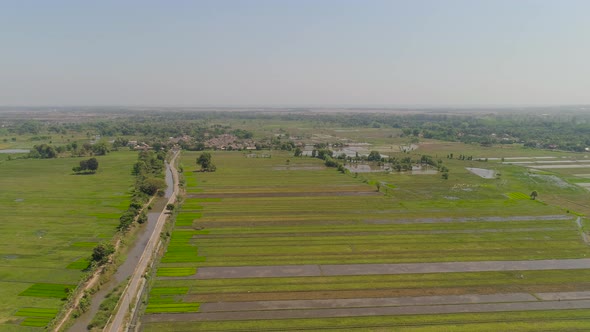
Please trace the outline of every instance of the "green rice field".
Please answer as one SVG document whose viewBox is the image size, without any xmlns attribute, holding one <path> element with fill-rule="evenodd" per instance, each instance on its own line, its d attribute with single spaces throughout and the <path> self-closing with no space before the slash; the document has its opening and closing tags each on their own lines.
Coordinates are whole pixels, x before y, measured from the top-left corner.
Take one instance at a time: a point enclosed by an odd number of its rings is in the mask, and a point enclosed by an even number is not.
<svg viewBox="0 0 590 332">
<path fill-rule="evenodd" d="M 580 188 L 559 188 L 550 183 L 540 183 L 521 167 L 491 162 L 444 160 L 451 176 L 445 181 L 439 174 L 423 175 L 375 173 L 341 174 L 333 168 L 324 168 L 321 160 L 307 157 L 295 158 L 289 153 L 272 151 L 272 158 L 251 158 L 242 152 L 216 152 L 212 155 L 218 171 L 211 173 L 193 172 L 198 152 L 184 152 L 182 160 L 187 191 L 167 250 L 159 264 L 144 316 L 151 318 L 143 324 L 144 331 L 187 331 L 199 328 L 208 331 L 325 330 L 337 329 L 358 331 L 391 330 L 434 331 L 448 329 L 463 331 L 523 330 L 575 328 L 590 328 L 588 310 L 429 315 L 222 321 L 168 321 L 170 314 L 197 312 L 205 303 L 255 301 L 331 299 L 439 295 L 590 291 L 590 270 L 507 271 L 351 276 L 198 279 L 199 268 L 317 264 L 360 264 L 495 261 L 590 258 L 590 249 L 581 237 L 574 212 L 543 198 L 545 193 L 561 194 L 581 200 L 590 195 Z M 487 167 L 501 174 L 493 179 L 484 179 L 469 172 L 465 167 Z M 531 200 L 528 194 L 533 190 L 539 191 L 539 199 Z M 377 191 L 376 182 L 387 183 Z"/>
<path fill-rule="evenodd" d="M 94 246 L 101 241 L 109 241 L 115 233 L 119 217 L 129 204 L 133 180 L 130 169 L 137 156 L 135 152 L 113 152 L 105 156 L 99 156 L 99 171 L 93 175 L 73 175 L 72 169 L 82 158 L 34 159 L 6 160 L 0 164 L 0 182 L 2 186 L 0 193 L 0 214 L 4 217 L 0 227 L 0 321 L 0 331 L 8 331 L 32 329 L 41 331 L 62 308 L 68 291 L 74 289 L 84 274 L 82 270 L 88 267 L 90 255 Z"/>
</svg>

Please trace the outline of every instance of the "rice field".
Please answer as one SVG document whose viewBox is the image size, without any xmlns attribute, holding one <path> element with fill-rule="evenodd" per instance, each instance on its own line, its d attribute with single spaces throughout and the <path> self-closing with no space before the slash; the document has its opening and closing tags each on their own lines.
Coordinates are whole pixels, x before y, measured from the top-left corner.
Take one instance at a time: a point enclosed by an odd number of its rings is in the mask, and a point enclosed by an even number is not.
<svg viewBox="0 0 590 332">
<path fill-rule="evenodd" d="M 46 308 L 20 308 L 13 316 L 20 317 L 25 317 L 23 321 L 21 322 L 20 326 L 39 327 L 43 327 L 47 325 L 55 316 L 58 312 L 58 309 Z"/>
<path fill-rule="evenodd" d="M 200 321 L 201 310 L 209 303 L 234 303 L 246 301 L 279 301 L 325 299 L 346 299 L 434 295 L 438 296 L 486 294 L 589 291 L 590 269 L 566 270 L 469 272 L 394 275 L 279 277 L 200 279 L 199 268 L 357 264 L 374 264 L 571 259 L 590 257 L 590 250 L 581 237 L 573 215 L 558 205 L 541 200 L 531 200 L 527 193 L 537 189 L 541 198 L 546 191 L 568 194 L 569 189 L 553 188 L 551 183 L 539 184 L 520 167 L 493 163 L 496 179 L 483 179 L 465 169 L 478 161 L 448 161 L 450 178 L 444 181 L 438 174 L 418 175 L 392 173 L 341 174 L 334 169 L 324 168 L 320 160 L 305 157 L 295 158 L 285 152 L 273 152 L 271 158 L 249 158 L 241 152 L 215 152 L 212 157 L 217 167 L 216 173 L 196 173 L 189 170 L 199 153 L 186 152 L 183 156 L 187 192 L 166 252 L 160 262 L 145 311 L 143 327 L 145 331 L 175 331 L 199 328 L 210 331 L 251 331 L 330 328 L 348 330 L 396 329 L 411 328 L 430 330 L 446 327 L 468 330 L 516 329 L 525 326 L 540 328 L 587 326 L 588 310 L 552 310 L 539 321 L 539 312 L 508 312 L 502 317 L 515 317 L 497 322 L 498 313 L 323 318 L 223 320 Z M 376 182 L 389 184 L 376 190 Z"/>
<path fill-rule="evenodd" d="M 76 285 L 60 284 L 37 283 L 32 285 L 24 291 L 19 294 L 19 296 L 45 297 L 56 298 L 60 299 L 64 298 L 68 295 L 68 291 L 73 289 Z"/>
<path fill-rule="evenodd" d="M 531 199 L 530 196 L 527 195 L 521 192 L 513 192 L 505 194 L 509 197 L 509 198 L 517 200 L 527 199 Z"/>
<path fill-rule="evenodd" d="M 133 181 L 130 169 L 137 156 L 135 152 L 113 152 L 108 155 L 99 157 L 99 171 L 93 175 L 73 175 L 71 169 L 81 158 L 37 159 L 4 160 L 0 166 L 0 182 L 2 186 L 0 193 L 0 213 L 4 217 L 0 227 L 0 312 L 0 331 L 29 330 L 41 331 L 62 308 L 69 289 L 74 289 L 84 274 L 83 270 L 88 266 L 93 247 L 99 242 L 110 240 L 115 232 L 121 213 L 128 207 Z"/>
</svg>

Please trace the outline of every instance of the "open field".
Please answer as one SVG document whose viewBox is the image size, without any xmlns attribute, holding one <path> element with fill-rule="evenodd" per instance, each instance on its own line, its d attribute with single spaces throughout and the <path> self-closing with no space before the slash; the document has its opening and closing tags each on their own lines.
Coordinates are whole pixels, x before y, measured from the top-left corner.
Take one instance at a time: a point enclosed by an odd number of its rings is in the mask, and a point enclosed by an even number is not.
<svg viewBox="0 0 590 332">
<path fill-rule="evenodd" d="M 129 195 L 133 180 L 129 170 L 136 157 L 135 152 L 113 152 L 108 155 L 99 157 L 99 171 L 93 175 L 73 175 L 71 170 L 82 158 L 6 160 L 0 164 L 0 179 L 2 186 L 0 193 L 0 214 L 4 217 L 0 229 L 0 296 L 2 300 L 0 306 L 0 330 L 14 330 L 17 324 L 44 327 L 61 308 L 68 289 L 74 289 L 83 274 L 82 270 L 88 266 L 86 259 L 90 256 L 92 249 L 98 242 L 111 239 L 119 222 L 119 217 L 129 204 Z"/>
<path fill-rule="evenodd" d="M 381 330 L 411 328 L 432 330 L 449 327 L 466 330 L 512 329 L 527 326 L 539 328 L 588 328 L 588 298 L 590 270 L 586 259 L 590 258 L 590 250 L 584 241 L 574 215 L 562 207 L 529 198 L 530 191 L 577 196 L 581 200 L 589 194 L 581 188 L 560 187 L 551 182 L 540 182 L 521 167 L 492 162 L 444 160 L 452 175 L 445 181 L 438 175 L 417 175 L 394 173 L 341 174 L 332 168 L 324 168 L 320 160 L 305 157 L 295 158 L 285 152 L 272 152 L 272 158 L 248 158 L 243 152 L 214 152 L 213 159 L 218 168 L 215 173 L 192 173 L 197 152 L 182 155 L 188 193 L 167 251 L 159 265 L 143 320 L 144 331 L 222 330 L 251 331 L 303 329 Z M 499 176 L 487 180 L 471 173 L 465 167 L 493 169 Z M 438 266 L 464 266 L 460 270 L 434 268 Z M 408 267 L 421 265 L 427 270 L 414 270 Z M 378 193 L 375 185 L 378 181 L 383 184 Z M 497 324 L 499 314 L 506 318 Z M 569 259 L 576 267 L 566 266 Z"/>
</svg>

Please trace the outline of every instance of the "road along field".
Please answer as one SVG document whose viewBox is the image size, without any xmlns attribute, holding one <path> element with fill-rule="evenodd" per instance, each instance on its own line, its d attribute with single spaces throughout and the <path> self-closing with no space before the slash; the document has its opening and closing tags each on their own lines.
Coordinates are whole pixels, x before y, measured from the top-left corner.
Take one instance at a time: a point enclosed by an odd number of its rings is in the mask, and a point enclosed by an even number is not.
<svg viewBox="0 0 590 332">
<path fill-rule="evenodd" d="M 97 243 L 111 239 L 116 230 L 120 215 L 127 208 L 134 179 L 129 170 L 137 156 L 135 152 L 113 152 L 108 155 L 99 157 L 99 171 L 92 175 L 73 175 L 71 170 L 81 159 L 77 158 L 9 160 L 0 164 L 0 179 L 2 189 L 0 193 L 0 212 L 2 219 L 0 226 L 0 311 L 0 331 L 8 330 L 41 331 L 55 316 L 62 307 L 69 289 L 73 290 L 83 275 L 82 270 L 88 266 L 88 259 Z"/>
<path fill-rule="evenodd" d="M 210 331 L 319 330 L 323 329 L 366 330 L 416 328 L 433 331 L 451 327 L 466 330 L 590 328 L 590 251 L 583 238 L 576 216 L 565 210 L 527 197 L 535 184 L 522 175 L 522 168 L 500 164 L 501 178 L 486 179 L 469 172 L 463 163 L 451 163 L 451 177 L 445 181 L 439 174 L 424 175 L 372 173 L 363 175 L 341 174 L 332 168 L 324 168 L 320 160 L 274 152 L 271 158 L 252 158 L 241 152 L 217 152 L 212 155 L 218 170 L 214 173 L 193 173 L 198 153 L 183 153 L 187 193 L 166 253 L 159 264 L 142 321 L 144 331 L 179 331 L 200 329 Z M 381 183 L 378 193 L 375 182 Z"/>
</svg>

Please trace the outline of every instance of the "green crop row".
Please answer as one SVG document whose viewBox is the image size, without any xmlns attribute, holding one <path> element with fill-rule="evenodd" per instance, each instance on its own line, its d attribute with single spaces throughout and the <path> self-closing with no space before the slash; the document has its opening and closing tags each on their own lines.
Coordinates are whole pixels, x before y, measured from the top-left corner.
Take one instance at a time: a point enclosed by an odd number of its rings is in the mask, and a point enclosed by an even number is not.
<svg viewBox="0 0 590 332">
<path fill-rule="evenodd" d="M 181 213 L 176 217 L 175 226 L 192 226 L 194 220 L 198 219 L 202 217 L 202 213 Z"/>
<path fill-rule="evenodd" d="M 199 330 L 215 332 L 240 331 L 321 331 L 327 330 L 354 331 L 480 331 L 583 331 L 590 329 L 590 310 L 529 311 L 492 313 L 466 313 L 456 314 L 355 317 L 259 320 L 200 322 L 193 321 L 179 322 L 166 322 L 148 323 L 144 325 L 144 332 L 159 332 Z"/>
<path fill-rule="evenodd" d="M 521 192 L 511 192 L 506 194 L 506 196 L 507 196 L 511 199 L 519 200 L 530 199 L 530 196 L 525 194 Z"/>
<path fill-rule="evenodd" d="M 195 274 L 197 269 L 195 268 L 197 267 L 160 267 L 157 271 L 157 276 L 173 277 L 190 276 Z"/>
<path fill-rule="evenodd" d="M 24 296 L 47 297 L 62 298 L 66 296 L 69 289 L 73 289 L 76 285 L 55 284 L 43 283 L 34 284 L 18 295 L 20 296 Z"/>
<path fill-rule="evenodd" d="M 151 289 L 151 294 L 158 295 L 172 295 L 185 294 L 189 291 L 189 287 L 156 287 Z"/>
<path fill-rule="evenodd" d="M 153 304 L 149 303 L 147 307 L 145 313 L 172 313 L 193 312 L 198 312 L 200 305 L 199 303 L 171 303 Z"/>
<path fill-rule="evenodd" d="M 51 308 L 37 308 L 30 307 L 26 308 L 22 308 L 17 311 L 14 315 L 17 316 L 22 316 L 43 317 L 54 317 L 58 312 L 58 310 Z"/>
<path fill-rule="evenodd" d="M 79 258 L 79 259 L 69 264 L 66 268 L 68 269 L 79 270 L 83 270 L 89 267 L 90 263 L 90 260 L 87 258 Z"/>
<path fill-rule="evenodd" d="M 33 308 L 29 307 L 20 309 L 13 315 L 19 317 L 26 317 L 20 324 L 21 326 L 42 327 L 46 326 L 57 314 L 58 310 L 51 308 Z"/>
<path fill-rule="evenodd" d="M 43 327 L 50 323 L 53 318 L 49 318 L 31 317 L 27 317 L 19 324 L 22 326 L 39 327 Z"/>
</svg>

